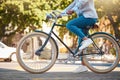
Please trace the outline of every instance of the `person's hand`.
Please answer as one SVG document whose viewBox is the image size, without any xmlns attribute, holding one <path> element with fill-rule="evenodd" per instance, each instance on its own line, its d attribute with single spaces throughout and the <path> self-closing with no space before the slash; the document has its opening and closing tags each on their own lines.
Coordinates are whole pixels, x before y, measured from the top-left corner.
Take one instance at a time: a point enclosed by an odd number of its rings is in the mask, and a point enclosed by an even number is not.
<svg viewBox="0 0 120 80">
<path fill-rule="evenodd" d="M 62 16 L 60 15 L 58 15 L 57 18 L 62 18 Z"/>
<path fill-rule="evenodd" d="M 72 10 L 68 10 L 66 13 L 69 15 L 73 14 L 75 12 Z"/>
</svg>

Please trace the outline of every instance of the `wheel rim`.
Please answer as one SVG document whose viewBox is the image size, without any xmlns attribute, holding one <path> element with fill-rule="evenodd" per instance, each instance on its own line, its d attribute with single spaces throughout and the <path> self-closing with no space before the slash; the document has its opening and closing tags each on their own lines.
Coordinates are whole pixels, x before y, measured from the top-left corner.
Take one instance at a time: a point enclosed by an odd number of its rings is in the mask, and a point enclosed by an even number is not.
<svg viewBox="0 0 120 80">
<path fill-rule="evenodd" d="M 42 41 L 43 43 L 45 40 L 47 36 L 48 38 L 48 36 L 41 34 L 39 34 L 35 33 L 35 34 L 30 35 L 24 38 L 24 40 L 22 40 L 19 46 L 18 55 L 18 57 L 20 57 L 18 60 L 21 66 L 26 70 L 33 73 L 41 73 L 46 71 L 50 69 L 53 64 L 54 64 L 57 57 L 55 56 L 57 56 L 56 47 L 57 46 L 51 44 L 54 44 L 52 40 L 51 39 L 48 41 L 51 41 L 47 43 L 47 45 L 41 53 L 42 53 L 40 57 L 35 55 L 36 54 L 32 54 L 40 47 L 37 47 L 43 44 L 40 43 L 40 45 L 38 45 L 38 41 L 36 44 L 36 40 L 37 42 L 36 38 L 40 37 L 40 38 Z M 24 44 L 27 40 L 28 41 L 30 42 L 27 44 L 27 49 L 24 49 L 24 51 L 23 49 L 24 45 Z M 25 53 L 21 53 L 23 52 L 21 51 L 19 50 L 23 50 L 23 51 Z M 33 41 L 30 41 L 31 39 Z M 40 36 L 38 35 L 42 35 Z"/>
<path fill-rule="evenodd" d="M 118 64 L 119 58 L 119 50 L 118 45 L 116 48 L 116 42 L 115 42 L 110 38 L 106 36 L 101 35 L 100 37 L 100 35 L 98 36 L 93 37 L 94 40 L 99 47 L 101 45 L 99 43 L 103 44 L 102 45 L 103 50 L 101 51 L 104 51 L 104 55 L 89 55 L 84 57 L 84 59 L 88 67 L 93 71 L 99 73 L 103 73 L 112 71 L 116 66 Z M 96 53 L 97 50 L 92 46 L 94 45 L 90 45 L 85 51 L 84 49 L 84 53 L 88 53 L 89 51 L 93 53 Z M 99 39 L 100 41 L 101 37 L 103 39 L 105 43 L 101 43 L 102 41 L 101 42 L 97 40 Z M 109 42 L 110 46 L 107 45 Z"/>
</svg>

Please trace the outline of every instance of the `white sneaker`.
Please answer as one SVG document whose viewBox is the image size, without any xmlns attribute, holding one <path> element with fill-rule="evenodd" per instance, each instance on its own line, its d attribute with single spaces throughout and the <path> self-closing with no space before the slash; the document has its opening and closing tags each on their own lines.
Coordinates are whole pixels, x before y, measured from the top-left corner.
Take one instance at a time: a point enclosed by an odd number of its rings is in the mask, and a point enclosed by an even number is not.
<svg viewBox="0 0 120 80">
<path fill-rule="evenodd" d="M 82 65 L 81 65 L 73 71 L 73 73 L 77 73 L 86 72 L 88 71 L 88 68 L 86 66 Z"/>
<path fill-rule="evenodd" d="M 93 43 L 93 41 L 89 38 L 86 40 L 82 41 L 82 43 L 80 44 L 82 44 L 79 49 L 80 50 L 82 50 L 89 46 L 89 45 Z"/>
<path fill-rule="evenodd" d="M 77 56 L 82 54 L 82 50 L 80 50 L 73 56 Z"/>
</svg>

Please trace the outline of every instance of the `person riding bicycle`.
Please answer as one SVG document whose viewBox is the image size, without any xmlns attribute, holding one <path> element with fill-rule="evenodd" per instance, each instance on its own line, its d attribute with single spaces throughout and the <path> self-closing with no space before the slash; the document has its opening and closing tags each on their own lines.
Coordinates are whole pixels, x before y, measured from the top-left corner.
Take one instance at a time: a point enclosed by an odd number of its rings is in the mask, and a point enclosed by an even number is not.
<svg viewBox="0 0 120 80">
<path fill-rule="evenodd" d="M 81 51 L 87 47 L 94 42 L 89 38 L 88 39 L 86 32 L 85 34 L 85 30 L 88 31 L 88 29 L 92 26 L 97 22 L 98 16 L 96 10 L 94 6 L 94 1 L 92 0 L 75 0 L 66 8 L 65 8 L 59 16 L 60 17 L 65 16 L 65 14 L 68 15 L 70 15 L 74 13 L 74 11 L 77 15 L 77 18 L 75 18 L 69 21 L 66 25 L 67 29 L 75 34 L 79 37 L 79 43 L 82 39 L 81 46 L 79 48 L 80 52 Z M 74 72 L 76 73 L 83 72 L 87 71 L 87 67 L 83 65 L 80 65 Z M 74 54 L 77 55 L 81 53 L 79 53 Z"/>
</svg>

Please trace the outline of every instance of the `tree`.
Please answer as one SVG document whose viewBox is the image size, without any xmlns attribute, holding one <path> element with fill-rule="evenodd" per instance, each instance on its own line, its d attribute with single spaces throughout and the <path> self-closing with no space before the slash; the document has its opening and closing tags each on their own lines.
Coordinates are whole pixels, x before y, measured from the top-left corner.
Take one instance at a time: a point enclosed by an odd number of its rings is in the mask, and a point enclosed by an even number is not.
<svg viewBox="0 0 120 80">
<path fill-rule="evenodd" d="M 1 22 L 0 27 L 0 36 L 4 36 L 14 34 L 16 32 L 18 32 L 24 30 L 26 27 L 31 26 L 29 27 L 34 26 L 37 28 L 39 27 L 40 29 L 43 19 L 45 19 L 45 14 L 46 16 L 47 11 L 51 10 L 55 10 L 59 8 L 61 8 L 61 9 L 65 7 L 66 3 L 69 3 L 69 1 L 67 2 L 68 1 L 58 0 L 60 1 L 56 0 L 1 0 L 0 3 L 0 24 Z M 8 33 L 10 34 L 5 34 Z"/>
<path fill-rule="evenodd" d="M 10 37 L 9 41 L 11 40 L 11 36 L 15 34 L 16 32 L 20 32 L 25 30 L 28 27 L 30 27 L 32 31 L 33 30 L 37 28 L 41 28 L 42 22 L 45 18 L 46 13 L 51 10 L 62 9 L 67 5 L 65 4 L 68 4 L 71 0 L 68 1 L 68 2 L 64 0 L 65 1 L 61 0 L 0 0 L 0 24 L 1 22 L 0 27 L 0 39 L 2 39 L 2 38 L 7 36 L 7 37 L 9 36 Z"/>
<path fill-rule="evenodd" d="M 120 22 L 120 14 L 119 16 L 120 10 L 120 0 L 95 0 L 97 11 L 99 15 L 99 19 L 100 19 L 104 16 L 106 19 L 107 20 L 111 21 L 109 22 L 111 23 L 106 25 L 112 25 L 114 30 L 113 29 L 115 36 L 116 38 L 120 39 L 120 24 L 119 26 Z"/>
<path fill-rule="evenodd" d="M 0 35 L 1 37 L 5 36 L 9 36 L 13 34 L 18 31 L 22 31 L 25 27 L 31 24 L 34 25 L 31 23 L 35 23 L 34 24 L 38 22 L 34 22 L 38 20 L 36 19 L 34 19 L 32 15 L 34 14 L 30 14 L 26 12 L 25 14 L 24 9 L 24 5 L 22 3 L 24 2 L 20 1 L 22 2 L 14 1 L 7 1 L 9 0 L 6 1 L 1 3 L 0 8 L 0 24 L 1 22 L 0 27 Z"/>
<path fill-rule="evenodd" d="M 23 31 L 28 27 L 30 27 L 31 30 L 33 30 L 37 28 L 41 28 L 42 24 L 42 23 L 45 18 L 46 13 L 50 12 L 51 10 L 55 10 L 57 9 L 62 10 L 70 4 L 73 0 L 0 0 L 0 39 L 5 36 L 8 36 L 13 35 L 17 32 L 19 32 Z M 108 21 L 108 20 L 110 21 L 110 25 L 113 25 L 114 32 L 116 37 L 120 39 L 120 26 L 119 28 L 120 20 L 120 14 L 119 16 L 120 8 L 120 1 L 118 0 L 95 0 L 95 4 L 99 17 L 99 19 L 103 19 L 103 17 L 104 15 L 104 19 Z M 76 16 L 77 15 L 72 15 L 74 16 L 70 16 L 67 18 L 59 20 L 59 23 L 64 24 L 69 20 Z M 65 28 L 61 27 L 59 30 L 60 34 L 61 32 L 60 36 L 63 37 L 66 32 L 67 34 L 68 30 Z M 74 34 L 70 33 L 70 35 L 74 36 Z M 102 20 L 104 22 L 105 24 L 104 20 Z"/>
</svg>

